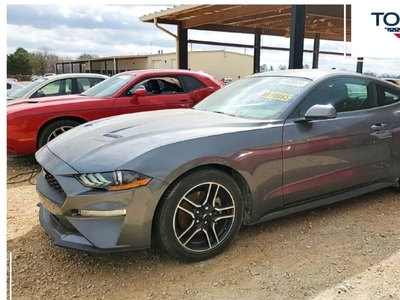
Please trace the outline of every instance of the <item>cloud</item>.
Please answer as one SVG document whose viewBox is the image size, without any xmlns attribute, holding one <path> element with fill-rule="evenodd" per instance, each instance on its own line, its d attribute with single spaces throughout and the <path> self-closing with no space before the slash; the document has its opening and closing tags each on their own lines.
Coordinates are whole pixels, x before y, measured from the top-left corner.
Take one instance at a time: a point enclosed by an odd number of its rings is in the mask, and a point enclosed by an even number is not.
<svg viewBox="0 0 400 300">
<path fill-rule="evenodd" d="M 175 52 L 176 42 L 174 38 L 157 28 L 151 23 L 144 23 L 139 20 L 141 16 L 166 9 L 173 5 L 11 5 L 7 5 L 7 53 L 13 53 L 18 47 L 22 47 L 31 52 L 43 47 L 49 48 L 56 54 L 61 57 L 75 58 L 84 53 L 96 54 L 100 56 L 135 55 L 139 54 L 144 55 L 162 50 L 166 53 Z M 214 41 L 229 43 L 236 43 L 252 45 L 254 41 L 254 36 L 250 34 L 240 34 L 193 30 L 189 30 L 188 36 L 190 40 Z M 356 61 L 353 57 L 344 61 L 344 56 L 324 55 L 320 53 L 319 67 L 356 70 Z M 369 70 L 380 74 L 384 73 L 399 74 L 400 66 L 400 61 L 388 61 L 366 59 L 364 63 L 364 70 Z M 289 51 L 281 51 L 261 50 L 261 63 L 270 66 L 288 65 Z M 262 36 L 262 46 L 290 48 L 290 39 L 282 37 L 270 36 Z M 253 49 L 193 44 L 189 46 L 189 50 L 215 50 L 224 49 L 253 55 Z M 327 41 L 321 41 L 320 48 L 323 51 L 344 52 L 344 42 Z M 312 65 L 312 54 L 304 53 L 304 64 Z M 305 49 L 313 49 L 313 40 L 306 39 L 304 45 Z M 176 26 L 161 25 L 166 29 L 176 35 Z M 348 42 L 347 51 L 351 51 L 351 46 Z"/>
<path fill-rule="evenodd" d="M 80 6 L 74 5 L 7 5 L 7 24 L 18 25 L 29 25 L 37 29 L 49 29 L 56 28 L 60 26 L 65 26 L 70 28 L 89 29 L 101 29 L 126 30 L 140 30 L 150 27 L 137 19 L 147 13 L 168 8 L 167 6 L 139 6 L 95 5 L 84 5 Z"/>
</svg>

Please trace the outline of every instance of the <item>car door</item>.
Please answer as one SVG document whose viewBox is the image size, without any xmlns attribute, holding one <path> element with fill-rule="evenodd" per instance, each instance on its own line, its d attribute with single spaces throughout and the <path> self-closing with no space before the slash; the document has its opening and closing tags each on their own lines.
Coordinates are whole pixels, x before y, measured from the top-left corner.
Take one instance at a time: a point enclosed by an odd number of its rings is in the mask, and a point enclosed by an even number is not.
<svg viewBox="0 0 400 300">
<path fill-rule="evenodd" d="M 374 84 L 363 80 L 351 78 L 341 78 L 323 83 L 306 96 L 290 118 L 286 120 L 283 133 L 283 183 L 284 205 L 290 205 L 350 189 L 376 183 L 387 181 L 391 156 L 392 143 L 388 126 L 390 122 L 389 117 L 376 107 L 376 94 Z M 337 109 L 337 117 L 333 119 L 297 123 L 295 118 L 302 117 L 309 108 L 316 104 L 331 104 Z"/>
<path fill-rule="evenodd" d="M 392 135 L 393 150 L 391 155 L 394 162 L 391 166 L 390 179 L 394 181 L 400 177 L 400 90 L 395 87 L 389 87 L 386 85 L 376 84 L 377 92 L 378 103 L 378 107 L 388 116 L 391 122 L 387 125 L 390 125 L 389 129 Z"/>
<path fill-rule="evenodd" d="M 128 88 L 114 103 L 114 110 L 115 114 L 130 113 L 135 112 L 157 110 L 161 109 L 182 108 L 189 107 L 192 105 L 188 94 L 183 91 L 182 85 L 178 78 L 178 77 L 167 75 L 169 76 L 153 76 L 140 79 Z M 138 89 L 144 89 L 147 91 L 147 95 L 143 96 L 138 96 L 134 95 L 134 91 Z"/>
</svg>

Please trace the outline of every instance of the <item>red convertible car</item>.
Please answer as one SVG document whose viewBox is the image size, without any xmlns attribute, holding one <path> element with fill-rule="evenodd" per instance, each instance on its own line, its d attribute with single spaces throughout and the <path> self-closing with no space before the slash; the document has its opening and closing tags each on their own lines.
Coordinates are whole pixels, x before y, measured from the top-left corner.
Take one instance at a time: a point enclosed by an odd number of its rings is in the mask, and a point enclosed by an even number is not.
<svg viewBox="0 0 400 300">
<path fill-rule="evenodd" d="M 140 70 L 120 73 L 100 83 L 79 95 L 39 98 L 15 101 L 8 101 L 7 106 L 7 152 L 8 156 L 31 154 L 51 140 L 60 134 L 74 127 L 86 122 L 106 117 L 128 113 L 154 110 L 191 107 L 225 85 L 223 82 L 205 73 L 186 70 Z"/>
</svg>

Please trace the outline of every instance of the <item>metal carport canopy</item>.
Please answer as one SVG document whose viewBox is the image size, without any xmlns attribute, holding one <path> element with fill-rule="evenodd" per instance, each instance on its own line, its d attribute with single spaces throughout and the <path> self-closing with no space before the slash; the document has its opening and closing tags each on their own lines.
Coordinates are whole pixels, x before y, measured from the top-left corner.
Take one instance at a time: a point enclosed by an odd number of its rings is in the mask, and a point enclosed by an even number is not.
<svg viewBox="0 0 400 300">
<path fill-rule="evenodd" d="M 346 5 L 346 15 L 343 5 L 233 5 L 181 5 L 158 12 L 140 17 L 140 21 L 153 23 L 160 28 L 159 24 L 178 25 L 177 35 L 168 33 L 176 37 L 179 68 L 187 68 L 188 34 L 188 29 L 255 34 L 254 51 L 254 71 L 259 71 L 260 49 L 267 49 L 274 50 L 274 47 L 263 47 L 260 43 L 260 35 L 283 36 L 291 38 L 289 68 L 302 68 L 304 38 L 313 38 L 316 43 L 312 52 L 318 57 L 319 49 L 319 40 L 343 41 L 346 35 L 346 41 L 351 41 L 351 5 Z M 239 47 L 248 45 L 221 43 L 221 45 Z M 281 48 L 275 50 L 286 50 Z"/>
</svg>

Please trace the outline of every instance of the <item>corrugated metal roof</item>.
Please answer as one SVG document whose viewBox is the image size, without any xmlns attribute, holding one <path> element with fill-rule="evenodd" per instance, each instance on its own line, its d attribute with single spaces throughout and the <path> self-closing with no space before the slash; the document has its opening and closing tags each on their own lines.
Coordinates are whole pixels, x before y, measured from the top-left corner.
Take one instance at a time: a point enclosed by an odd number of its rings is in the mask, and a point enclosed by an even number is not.
<svg viewBox="0 0 400 300">
<path fill-rule="evenodd" d="M 203 6 L 201 5 L 181 5 L 177 6 L 174 6 L 174 7 L 159 11 L 151 14 L 145 15 L 139 18 L 140 20 L 141 21 L 146 22 L 151 21 L 156 18 L 159 18 L 164 16 L 169 15 L 183 11 L 184 11 L 198 7 Z"/>
</svg>

